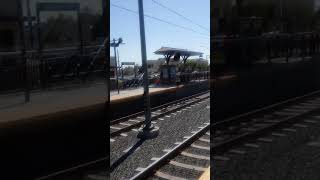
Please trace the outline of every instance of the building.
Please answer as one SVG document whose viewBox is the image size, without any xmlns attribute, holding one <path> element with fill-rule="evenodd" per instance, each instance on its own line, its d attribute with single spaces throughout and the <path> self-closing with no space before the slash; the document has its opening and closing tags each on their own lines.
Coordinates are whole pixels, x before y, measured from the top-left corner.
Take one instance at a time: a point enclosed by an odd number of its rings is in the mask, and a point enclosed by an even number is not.
<svg viewBox="0 0 320 180">
<path fill-rule="evenodd" d="M 164 64 L 165 64 L 165 60 L 162 58 L 163 59 L 153 60 L 149 60 L 147 61 L 148 67 L 148 72 L 149 74 L 158 73 L 160 72 L 160 66 Z"/>
</svg>

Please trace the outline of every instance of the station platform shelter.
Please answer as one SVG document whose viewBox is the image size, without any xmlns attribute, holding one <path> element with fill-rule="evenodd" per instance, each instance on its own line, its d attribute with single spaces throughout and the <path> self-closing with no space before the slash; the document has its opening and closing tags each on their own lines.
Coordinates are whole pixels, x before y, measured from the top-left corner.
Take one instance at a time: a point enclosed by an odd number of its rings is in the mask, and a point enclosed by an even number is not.
<svg viewBox="0 0 320 180">
<path fill-rule="evenodd" d="M 176 83 L 177 79 L 181 77 L 177 77 L 177 71 L 178 73 L 180 68 L 181 73 L 184 73 L 188 71 L 188 69 L 185 69 L 183 65 L 179 65 L 181 64 L 185 64 L 188 58 L 192 56 L 200 56 L 200 57 L 204 54 L 201 52 L 191 51 L 186 49 L 182 49 L 166 47 L 161 47 L 160 49 L 154 52 L 155 54 L 159 55 L 163 55 L 165 58 L 165 64 L 161 65 L 160 68 L 160 80 L 162 84 L 172 84 Z"/>
</svg>

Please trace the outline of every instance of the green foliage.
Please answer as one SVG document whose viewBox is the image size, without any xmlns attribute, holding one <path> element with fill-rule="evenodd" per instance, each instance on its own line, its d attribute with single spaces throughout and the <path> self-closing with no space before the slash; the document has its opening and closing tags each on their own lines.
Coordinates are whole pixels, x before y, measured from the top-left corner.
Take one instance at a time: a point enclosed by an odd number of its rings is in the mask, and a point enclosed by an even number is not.
<svg viewBox="0 0 320 180">
<path fill-rule="evenodd" d="M 180 69 L 185 69 L 187 71 L 192 71 L 190 72 L 197 71 L 199 72 L 203 71 L 207 71 L 209 67 L 209 65 L 203 63 L 199 63 L 196 61 L 186 61 L 186 63 L 185 64 L 181 64 L 180 67 Z"/>
</svg>

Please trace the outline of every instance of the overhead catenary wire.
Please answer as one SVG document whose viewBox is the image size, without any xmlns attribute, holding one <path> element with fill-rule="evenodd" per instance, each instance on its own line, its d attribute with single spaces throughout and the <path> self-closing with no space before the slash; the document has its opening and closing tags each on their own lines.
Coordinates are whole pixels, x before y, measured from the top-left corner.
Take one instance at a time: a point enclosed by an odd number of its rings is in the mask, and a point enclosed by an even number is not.
<svg viewBox="0 0 320 180">
<path fill-rule="evenodd" d="M 154 20 L 162 22 L 173 26 L 178 27 L 182 29 L 186 30 L 199 34 L 203 36 L 207 36 L 205 37 L 210 38 L 210 35 L 199 32 L 191 28 L 190 28 L 183 26 L 167 21 L 160 18 L 155 17 L 150 15 L 144 14 L 144 16 Z M 138 14 L 138 12 L 121 6 L 111 3 L 110 4 L 111 6 L 124 10 L 125 10 L 132 13 Z"/>
<path fill-rule="evenodd" d="M 189 18 L 188 18 L 174 10 L 166 6 L 155 0 L 152 0 L 153 2 L 159 6 L 160 6 L 177 15 L 190 22 L 209 32 L 211 31 L 207 28 L 195 22 Z"/>
</svg>

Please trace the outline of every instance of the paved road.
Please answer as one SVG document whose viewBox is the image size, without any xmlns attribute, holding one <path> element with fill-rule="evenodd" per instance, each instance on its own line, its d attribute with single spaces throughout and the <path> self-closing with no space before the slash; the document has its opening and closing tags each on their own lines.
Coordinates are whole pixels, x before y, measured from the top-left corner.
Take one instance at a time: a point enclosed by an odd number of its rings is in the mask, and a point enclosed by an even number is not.
<svg viewBox="0 0 320 180">
<path fill-rule="evenodd" d="M 112 168 L 111 179 L 122 179 L 131 177 L 137 173 L 134 169 L 141 167 L 145 167 L 151 163 L 151 158 L 156 157 L 160 157 L 164 154 L 163 150 L 171 148 L 175 146 L 174 143 L 182 141 L 184 136 L 190 136 L 192 131 L 200 130 L 197 128 L 201 126 L 205 123 L 210 122 L 210 99 L 194 106 L 190 109 L 186 109 L 180 112 L 175 113 L 170 115 L 170 117 L 164 117 L 163 120 L 158 120 L 156 124 L 160 128 L 159 135 L 156 139 L 148 140 L 143 142 L 136 138 L 137 133 L 133 131 L 126 133 L 128 136 L 126 137 L 120 136 L 116 138 L 114 142 L 111 142 L 110 157 L 110 165 Z"/>
</svg>

